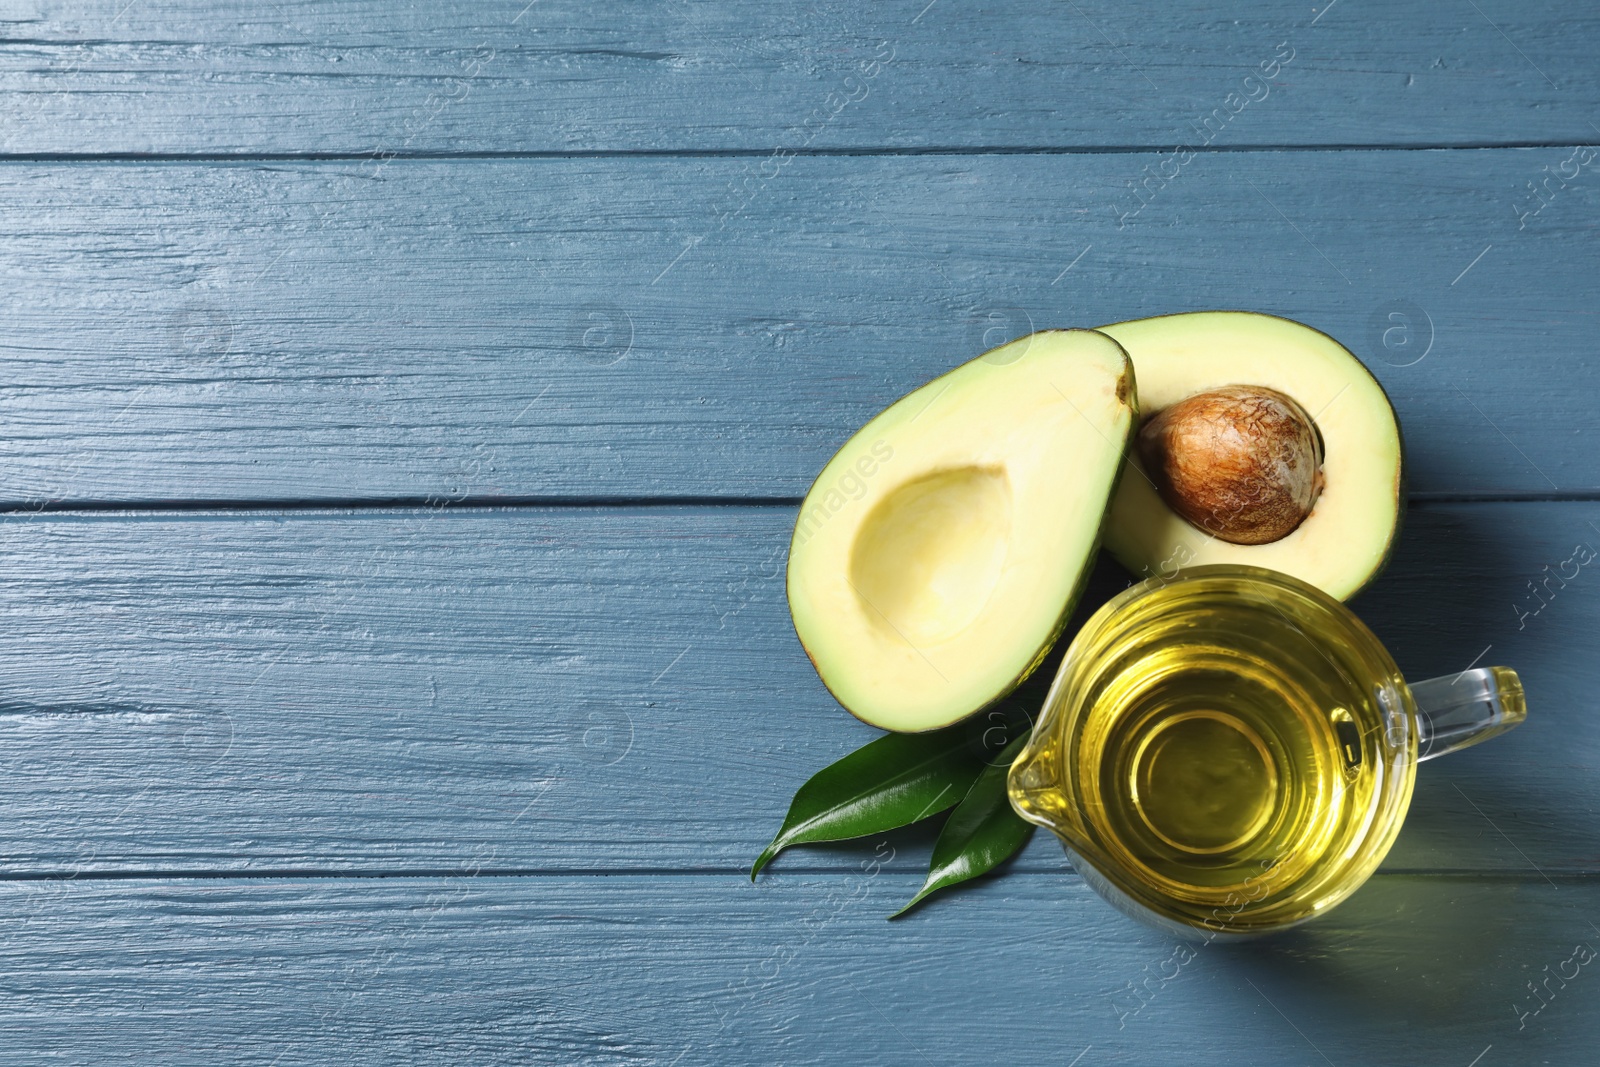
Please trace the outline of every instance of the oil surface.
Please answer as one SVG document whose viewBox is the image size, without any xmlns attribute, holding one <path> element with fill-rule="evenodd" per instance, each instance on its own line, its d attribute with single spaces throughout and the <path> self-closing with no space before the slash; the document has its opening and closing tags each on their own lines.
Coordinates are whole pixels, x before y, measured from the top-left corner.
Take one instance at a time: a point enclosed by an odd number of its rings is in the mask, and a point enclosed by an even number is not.
<svg viewBox="0 0 1600 1067">
<path fill-rule="evenodd" d="M 1169 598 L 1189 598 L 1176 612 L 1162 589 L 1139 603 L 1104 635 L 1073 734 L 1062 741 L 1082 798 L 1083 828 L 1101 856 L 1123 872 L 1119 881 L 1145 887 L 1144 897 L 1169 902 L 1188 921 L 1226 920 L 1259 903 L 1279 912 L 1311 908 L 1354 871 L 1377 864 L 1388 838 L 1367 858 L 1368 832 L 1389 777 L 1383 730 L 1395 720 L 1382 706 L 1383 679 L 1363 660 L 1347 629 L 1303 605 L 1177 585 Z"/>
</svg>

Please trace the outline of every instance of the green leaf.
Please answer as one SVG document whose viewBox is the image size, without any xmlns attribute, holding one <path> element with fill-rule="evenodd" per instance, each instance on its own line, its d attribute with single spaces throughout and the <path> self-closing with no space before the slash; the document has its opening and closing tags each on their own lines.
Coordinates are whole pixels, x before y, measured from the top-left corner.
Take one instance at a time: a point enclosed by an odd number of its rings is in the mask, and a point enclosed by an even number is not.
<svg viewBox="0 0 1600 1067">
<path fill-rule="evenodd" d="M 1018 816 L 1009 804 L 1006 779 L 1011 764 L 1027 739 L 1024 735 L 1011 742 L 996 765 L 986 766 L 946 822 L 933 850 L 928 878 L 916 896 L 890 918 L 903 915 L 934 892 L 988 872 L 1020 849 L 1031 837 L 1035 827 Z"/>
<path fill-rule="evenodd" d="M 781 829 L 753 865 L 751 879 L 780 851 L 794 845 L 838 841 L 884 832 L 914 823 L 956 805 L 968 792 L 984 764 L 972 741 L 972 729 L 960 725 L 924 734 L 890 734 L 873 741 L 818 772 L 797 791 Z"/>
</svg>

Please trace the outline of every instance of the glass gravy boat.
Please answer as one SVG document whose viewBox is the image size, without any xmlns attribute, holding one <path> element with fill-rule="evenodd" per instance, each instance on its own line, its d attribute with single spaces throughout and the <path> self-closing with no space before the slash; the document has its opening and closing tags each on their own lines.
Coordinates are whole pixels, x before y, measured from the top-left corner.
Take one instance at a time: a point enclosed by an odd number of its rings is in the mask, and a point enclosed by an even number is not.
<svg viewBox="0 0 1600 1067">
<path fill-rule="evenodd" d="M 1345 605 L 1296 578 L 1252 566 L 1204 566 L 1136 584 L 1103 606 L 1073 638 L 1031 738 L 1009 771 L 1009 798 L 1022 817 L 1056 832 L 1084 881 L 1128 915 L 1179 936 L 1207 940 L 1253 936 L 1287 928 L 1324 912 L 1356 890 L 1374 872 L 1396 837 L 1409 803 L 1418 762 L 1477 743 L 1513 727 L 1525 717 L 1523 690 L 1514 672 L 1493 666 L 1408 685 L 1381 643 Z"/>
</svg>

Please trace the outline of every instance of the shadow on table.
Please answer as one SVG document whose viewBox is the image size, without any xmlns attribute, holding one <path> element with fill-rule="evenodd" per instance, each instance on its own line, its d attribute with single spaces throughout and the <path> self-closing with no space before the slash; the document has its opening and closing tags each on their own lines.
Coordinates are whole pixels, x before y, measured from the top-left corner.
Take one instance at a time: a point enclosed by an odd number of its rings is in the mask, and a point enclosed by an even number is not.
<svg viewBox="0 0 1600 1067">
<path fill-rule="evenodd" d="M 1594 752 L 1600 749 L 1600 718 L 1588 713 L 1594 701 L 1584 687 L 1580 664 L 1591 662 L 1593 597 L 1586 588 L 1565 593 L 1554 604 L 1564 615 L 1548 615 L 1526 630 L 1519 628 L 1517 606 L 1529 601 L 1528 582 L 1539 575 L 1551 552 L 1549 530 L 1539 523 L 1510 523 L 1505 507 L 1422 507 L 1414 509 L 1389 572 L 1351 605 L 1384 641 L 1405 674 L 1413 679 L 1455 674 L 1473 665 L 1506 665 L 1520 672 L 1529 700 L 1529 719 L 1510 734 L 1421 766 L 1407 824 L 1387 866 L 1391 868 L 1503 869 L 1533 873 L 1540 867 L 1593 869 L 1600 865 L 1600 825 L 1583 814 L 1592 810 L 1595 795 Z"/>
<path fill-rule="evenodd" d="M 1351 606 L 1385 644 L 1405 675 L 1413 680 L 1460 672 L 1484 649 L 1505 638 L 1515 621 L 1511 607 L 1524 580 L 1516 563 L 1529 549 L 1507 543 L 1505 524 L 1489 509 L 1443 510 L 1422 506 L 1411 509 L 1389 566 L 1370 588 L 1351 601 Z"/>
<path fill-rule="evenodd" d="M 1600 987 L 1600 962 L 1580 962 L 1600 948 L 1600 936 L 1587 918 L 1597 902 L 1596 887 L 1577 880 L 1548 883 L 1539 878 L 1380 875 L 1330 915 L 1266 941 L 1218 947 L 1215 964 L 1222 976 L 1251 983 L 1254 995 L 1329 1054 L 1359 1050 L 1368 1062 L 1411 1062 L 1392 1043 L 1399 1034 L 1430 1062 L 1467 1062 L 1489 1043 L 1505 1048 L 1503 1062 L 1588 1042 Z M 1387 1035 L 1381 1047 L 1368 1047 L 1378 1035 Z"/>
</svg>

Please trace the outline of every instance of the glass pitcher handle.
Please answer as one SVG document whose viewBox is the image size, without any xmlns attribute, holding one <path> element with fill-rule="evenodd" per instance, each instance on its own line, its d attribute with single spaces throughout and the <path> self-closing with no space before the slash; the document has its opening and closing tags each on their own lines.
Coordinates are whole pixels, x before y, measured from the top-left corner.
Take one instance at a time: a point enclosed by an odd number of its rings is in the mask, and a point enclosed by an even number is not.
<svg viewBox="0 0 1600 1067">
<path fill-rule="evenodd" d="M 1409 686 L 1417 708 L 1418 759 L 1425 760 L 1468 747 L 1508 730 L 1524 720 L 1526 711 L 1523 687 L 1515 672 L 1502 666 L 1467 670 L 1458 675 L 1428 679 Z"/>
</svg>

